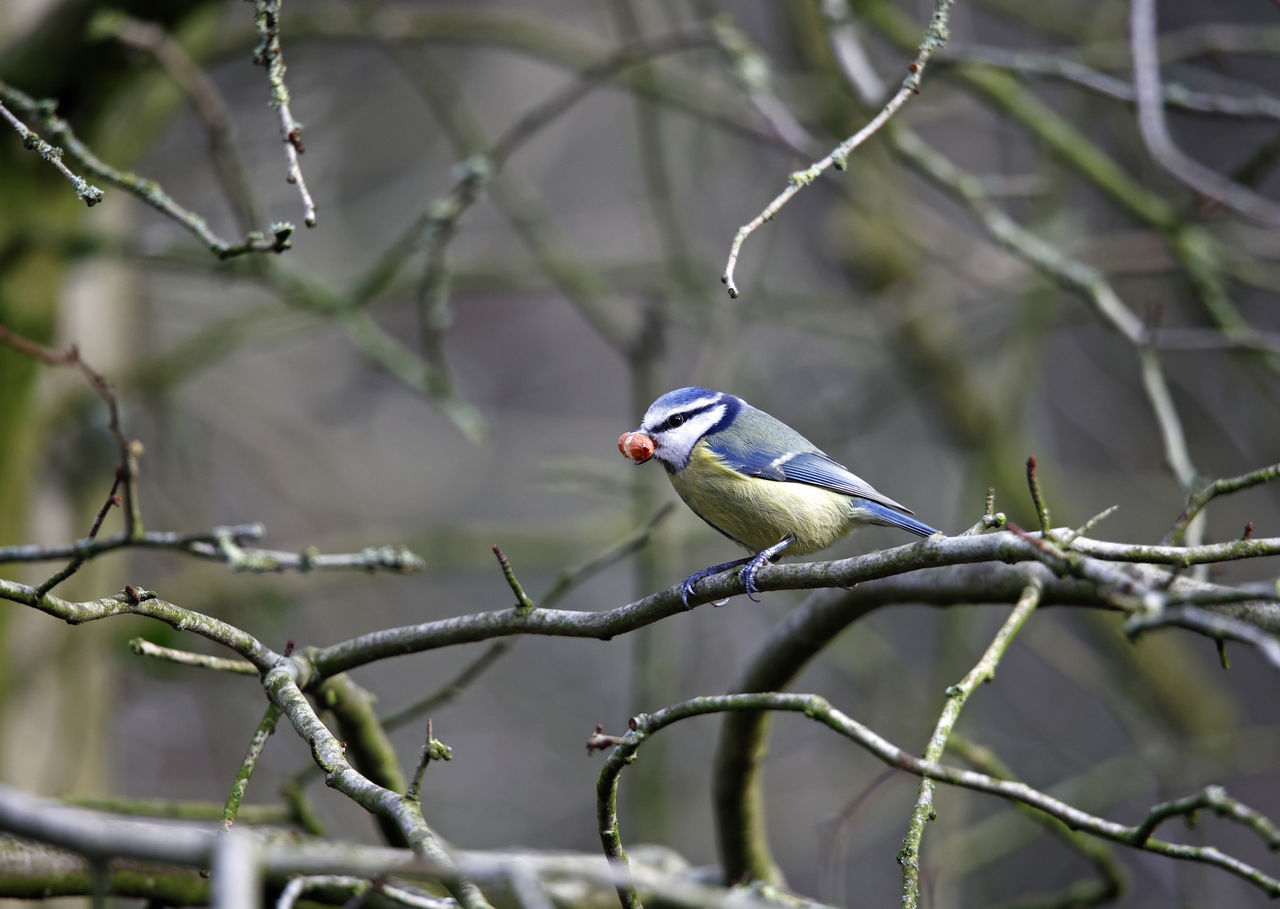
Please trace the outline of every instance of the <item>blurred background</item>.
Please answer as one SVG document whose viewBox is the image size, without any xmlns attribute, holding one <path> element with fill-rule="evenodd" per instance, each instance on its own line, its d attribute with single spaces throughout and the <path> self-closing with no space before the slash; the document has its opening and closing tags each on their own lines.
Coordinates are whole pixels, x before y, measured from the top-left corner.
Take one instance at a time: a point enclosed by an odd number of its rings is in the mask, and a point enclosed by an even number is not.
<svg viewBox="0 0 1280 909">
<path fill-rule="evenodd" d="M 72 599 L 107 595 L 129 582 L 244 628 L 273 646 L 332 643 L 369 630 L 506 607 L 513 601 L 489 547 L 501 545 L 531 596 L 638 528 L 674 496 L 658 467 L 627 464 L 614 446 L 658 393 L 690 383 L 730 390 L 787 422 L 932 525 L 956 534 L 980 518 L 988 486 L 1009 518 L 1033 526 L 1023 464 L 1034 453 L 1056 525 L 1078 526 L 1112 504 L 1120 507 L 1092 535 L 1125 542 L 1158 542 L 1187 497 L 1135 349 L 1078 293 L 992 239 L 972 204 L 938 183 L 904 147 L 906 133 L 977 181 L 976 195 L 1068 260 L 1096 269 L 1149 329 L 1196 484 L 1278 461 L 1280 234 L 1181 184 L 1150 155 L 1130 102 L 1070 79 L 1072 64 L 1131 84 L 1126 3 L 976 1 L 952 10 L 951 40 L 897 119 L 745 241 L 731 301 L 719 281 L 733 236 L 806 166 L 874 116 L 840 65 L 851 49 L 891 92 L 905 74 L 933 7 L 923 2 L 288 3 L 280 28 L 294 115 L 304 126 L 301 166 L 319 221 L 304 229 L 263 67 L 253 65 L 253 8 L 245 3 L 11 2 L 0 22 L 0 81 L 47 99 L 104 162 L 152 180 L 231 244 L 277 220 L 298 224 L 291 250 L 220 260 L 193 232 L 114 186 L 92 211 L 12 133 L 0 143 L 0 323 L 49 344 L 73 342 L 120 393 L 127 434 L 143 442 L 139 494 L 148 529 L 189 530 L 261 520 L 271 548 L 343 552 L 403 543 L 427 560 L 420 574 L 250 575 L 167 553 L 120 553 L 91 562 L 59 591 Z M 1166 632 L 1128 644 L 1113 617 L 1042 610 L 968 709 L 959 729 L 1029 781 L 1113 819 L 1135 823 L 1151 804 L 1218 783 L 1272 817 L 1280 815 L 1280 710 L 1272 671 L 1237 647 L 1225 673 L 1210 642 Z M 731 687 L 736 672 L 801 593 L 694 611 L 613 641 L 524 639 L 432 720 L 455 760 L 430 767 L 423 793 L 428 822 L 456 845 L 598 849 L 593 785 L 602 760 L 582 754 L 595 723 L 621 733 L 630 714 Z M 132 636 L 197 650 L 202 643 L 128 617 L 72 629 L 12 605 L 1 611 L 0 780 L 50 794 L 222 801 L 263 706 L 253 682 L 144 660 L 124 646 Z M 801 718 L 776 720 L 767 779 L 773 845 L 793 887 L 838 905 L 886 905 L 899 891 L 898 851 L 917 785 Z M 1159 3 L 1163 79 L 1178 98 L 1219 100 L 1214 111 L 1168 107 L 1172 138 L 1191 157 L 1264 195 L 1277 193 L 1280 24 L 1273 4 Z M 84 535 L 110 484 L 115 453 L 101 403 L 74 372 L 43 368 L 0 347 L 0 544 L 64 542 Z M 797 682 L 909 750 L 922 750 L 949 685 L 967 672 L 1006 613 L 1003 608 L 926 609 L 903 603 L 854 624 Z M 986 905 L 1059 889 L 1094 874 L 1088 861 L 993 799 L 944 790 L 922 853 L 931 906 Z M 696 864 L 715 862 L 708 764 L 719 722 L 705 718 L 665 732 L 624 778 L 623 840 L 669 844 Z M 557 605 L 586 611 L 613 608 L 740 553 L 681 507 L 639 553 L 579 582 Z M 1221 872 L 1122 851 L 1127 906 L 1261 906 L 1264 897 Z M 484 650 L 478 645 L 389 660 L 354 673 L 389 713 L 438 689 Z M 1214 504 L 1203 533 L 1208 541 L 1280 534 L 1277 492 L 1264 487 Z M 231 124 L 225 152 L 172 75 L 171 41 L 202 67 Z M 270 744 L 247 800 L 266 804 L 310 760 L 306 746 L 284 728 Z M 1213 843 L 1267 868 L 1265 849 L 1248 834 L 1213 818 L 1170 839 Z M 314 783 L 311 794 L 334 836 L 376 840 L 363 811 Z M 906 542 L 893 530 L 866 529 L 830 551 L 832 558 Z M 402 760 L 413 767 L 424 732 L 418 721 L 394 733 Z M 3 576 L 38 584 L 58 566 L 5 564 Z M 1247 564 L 1226 578 L 1264 578 L 1274 568 Z"/>
</svg>

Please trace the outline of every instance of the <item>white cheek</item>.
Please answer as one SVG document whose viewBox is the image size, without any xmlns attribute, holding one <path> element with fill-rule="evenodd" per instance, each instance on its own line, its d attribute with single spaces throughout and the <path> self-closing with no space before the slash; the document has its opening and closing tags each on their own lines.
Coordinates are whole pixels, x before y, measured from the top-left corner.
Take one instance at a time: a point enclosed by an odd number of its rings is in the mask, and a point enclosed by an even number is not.
<svg viewBox="0 0 1280 909">
<path fill-rule="evenodd" d="M 701 438 L 717 424 L 725 412 L 725 407 L 721 405 L 696 416 L 679 427 L 668 430 L 655 438 L 657 445 L 655 456 L 677 468 L 681 468 L 687 461 L 693 448 Z"/>
</svg>

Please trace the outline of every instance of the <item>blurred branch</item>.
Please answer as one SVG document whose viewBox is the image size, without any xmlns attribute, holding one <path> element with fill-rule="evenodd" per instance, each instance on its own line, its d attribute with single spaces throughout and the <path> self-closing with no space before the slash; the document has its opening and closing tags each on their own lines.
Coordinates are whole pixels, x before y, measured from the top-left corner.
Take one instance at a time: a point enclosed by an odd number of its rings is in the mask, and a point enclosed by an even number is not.
<svg viewBox="0 0 1280 909">
<path fill-rule="evenodd" d="M 1039 899 L 1016 900 L 1005 909 L 1039 907 L 1043 909 L 1054 907 L 1105 905 L 1116 900 L 1127 888 L 1127 874 L 1110 847 L 1082 831 L 1074 829 L 1058 819 L 1025 805 L 1014 804 L 1019 814 L 1026 816 L 1061 840 L 1087 860 L 1097 872 L 1099 879 L 1081 881 L 1058 893 Z M 954 733 L 948 740 L 947 749 L 983 772 L 998 779 L 1016 780 L 1018 776 L 989 748 L 975 744 Z"/>
<path fill-rule="evenodd" d="M 349 841 L 325 841 L 275 832 L 236 830 L 249 836 L 259 870 L 284 886 L 286 876 L 330 874 L 352 876 L 371 881 L 430 880 L 456 881 L 460 872 L 506 894 L 530 878 L 552 889 L 562 888 L 567 902 L 582 904 L 584 886 L 592 906 L 612 896 L 612 888 L 620 879 L 598 854 L 528 850 L 486 851 L 454 850 L 455 868 L 406 850 L 377 847 Z M 88 865 L 79 855 L 93 860 L 120 856 L 173 866 L 205 869 L 224 831 L 209 823 L 146 821 L 66 805 L 0 785 L 0 829 L 24 838 L 7 840 L 5 850 L 43 885 L 54 878 L 64 883 L 68 862 L 79 871 Z M 795 905 L 793 901 L 767 898 L 755 891 L 707 885 L 651 862 L 634 861 L 631 871 L 641 889 L 665 905 L 687 909 L 761 909 Z M 208 900 L 207 884 L 197 890 L 145 889 L 127 873 L 116 872 L 112 879 L 134 889 L 123 892 L 165 899 Z M 79 888 L 59 892 L 88 895 L 84 874 Z M 56 846 L 75 855 L 30 845 L 31 841 Z"/>
<path fill-rule="evenodd" d="M 1240 350 L 1273 355 L 1280 354 L 1280 334 L 1247 328 L 1240 331 L 1226 332 L 1210 329 L 1181 329 L 1160 327 L 1153 330 L 1152 347 L 1159 350 L 1172 351 Z"/>
<path fill-rule="evenodd" d="M 626 346 L 632 332 L 625 308 L 590 271 L 585 263 L 573 261 L 569 244 L 557 235 L 546 213 L 538 210 L 535 196 L 512 177 L 499 174 L 510 155 L 604 81 L 652 57 L 714 44 L 714 37 L 708 30 L 695 28 L 650 39 L 638 39 L 583 67 L 574 80 L 526 112 L 490 144 L 456 91 L 440 91 L 435 86 L 449 77 L 420 55 L 400 58 L 404 66 L 427 70 L 416 82 L 466 159 L 458 167 L 454 187 L 426 208 L 349 288 L 343 309 L 361 307 L 386 289 L 411 254 L 426 239 L 429 259 L 417 292 L 426 357 L 420 360 L 382 332 L 366 317 L 352 311 L 342 318 L 353 340 L 371 357 L 411 386 L 418 387 L 437 400 L 464 433 L 475 441 L 483 438 L 483 423 L 474 409 L 454 398 L 440 335 L 449 320 L 447 301 L 448 275 L 447 252 L 461 219 L 487 185 L 552 280 L 614 345 Z"/>
<path fill-rule="evenodd" d="M 844 169 L 850 153 L 884 126 L 911 96 L 918 93 L 924 69 L 932 53 L 944 44 L 949 36 L 949 20 L 950 8 L 954 0 L 936 0 L 932 16 L 924 38 L 919 46 L 915 60 L 908 67 L 909 71 L 900 88 L 869 123 L 852 136 L 845 140 L 824 158 L 812 164 L 809 168 L 792 174 L 788 186 L 751 221 L 739 228 L 733 240 L 722 281 L 726 286 L 730 297 L 736 298 L 739 294 L 734 278 L 734 272 L 741 247 L 746 238 L 768 221 L 802 189 L 812 183 L 829 168 Z"/>
<path fill-rule="evenodd" d="M 254 50 L 254 62 L 267 68 L 272 107 L 277 110 L 288 167 L 287 182 L 296 185 L 304 207 L 304 222 L 309 229 L 317 226 L 316 208 L 300 168 L 299 156 L 305 150 L 301 140 L 303 126 L 293 118 L 290 103 L 290 94 L 284 80 L 286 70 L 280 40 L 280 20 L 281 0 L 254 0 L 256 14 L 255 21 L 259 42 Z"/>
<path fill-rule="evenodd" d="M 1075 125 L 1030 93 L 1017 79 L 987 67 L 956 64 L 952 69 L 957 78 L 1051 150 L 1061 161 L 1103 191 L 1134 217 L 1161 231 L 1212 319 L 1229 335 L 1248 329 L 1223 282 L 1220 246 L 1199 227 L 1183 223 L 1176 208 L 1161 195 L 1147 189 Z M 858 10 L 898 46 L 906 47 L 915 39 L 911 21 L 883 0 L 858 0 Z"/>
<path fill-rule="evenodd" d="M 508 170 L 492 174 L 487 185 L 494 201 L 556 286 L 609 346 L 619 351 L 627 351 L 636 340 L 639 320 L 626 301 L 613 292 L 596 269 L 577 254 L 571 241 L 561 233 L 533 189 Z M 414 83 L 459 154 L 469 156 L 490 147 L 485 132 L 464 100 L 460 90 L 446 71 L 425 54 L 417 53 L 411 58 L 402 54 L 397 59 L 414 74 Z"/>
<path fill-rule="evenodd" d="M 494 642 L 446 683 L 433 693 L 388 715 L 380 721 L 390 731 L 455 700 L 463 693 L 515 644 L 515 638 L 505 638 Z"/>
<path fill-rule="evenodd" d="M 680 720 L 714 713 L 779 711 L 796 712 L 822 724 L 866 750 L 886 764 L 915 775 L 998 796 L 1012 802 L 1026 804 L 1078 830 L 1116 843 L 1178 859 L 1206 863 L 1242 878 L 1269 896 L 1280 897 L 1280 880 L 1212 846 L 1199 847 L 1151 839 L 1146 824 L 1130 827 L 1087 813 L 1022 782 L 1001 779 L 914 756 L 831 706 L 825 699 L 817 695 L 761 692 L 697 698 L 632 718 L 630 730 L 607 759 L 597 791 L 604 788 L 606 773 L 615 783 L 623 768 L 634 760 L 636 751 L 649 736 Z"/>
<path fill-rule="evenodd" d="M 482 152 L 473 148 L 455 170 L 456 178 L 450 191 L 434 202 L 387 248 L 382 257 L 355 281 L 349 293 L 356 303 L 366 302 L 386 288 L 405 260 L 426 237 L 429 243 L 430 261 L 437 272 L 443 271 L 444 252 L 455 233 L 461 217 L 478 198 L 481 190 L 518 149 L 609 79 L 654 57 L 696 48 L 715 46 L 715 35 L 706 28 L 692 28 L 650 38 L 638 38 L 580 68 L 572 81 L 528 109 Z M 443 279 L 438 276 L 423 281 L 427 288 L 440 283 Z"/>
<path fill-rule="evenodd" d="M 1266 55 L 1280 54 L 1280 28 L 1259 23 L 1238 24 L 1225 22 L 1201 23 L 1167 32 L 1159 36 L 1157 44 L 1158 59 L 1163 63 L 1179 62 L 1199 57 L 1213 57 L 1231 54 Z M 1127 69 L 1131 64 L 1131 44 L 1125 40 L 1100 40 L 1091 42 L 1080 49 L 1077 55 L 1097 66 L 1115 69 Z"/>
<path fill-rule="evenodd" d="M 337 319 L 348 339 L 367 359 L 377 364 L 411 388 L 416 389 L 433 401 L 467 439 L 477 444 L 487 439 L 487 427 L 483 417 L 474 406 L 452 394 L 451 382 L 442 381 L 439 369 L 416 354 L 399 339 L 386 331 L 364 309 L 349 309 L 338 314 Z"/>
<path fill-rule="evenodd" d="M 996 634 L 978 662 L 959 683 L 946 689 L 946 702 L 923 755 L 925 761 L 937 762 L 941 760 L 960 714 L 968 698 L 979 686 L 994 679 L 997 666 L 1020 629 L 1040 602 L 1040 586 L 1033 581 L 1023 592 L 1013 610 Z M 923 775 L 902 850 L 897 854 L 903 873 L 903 909 L 913 909 L 920 904 L 920 848 L 926 825 L 935 814 L 933 799 L 934 784 L 931 777 Z"/>
<path fill-rule="evenodd" d="M 650 96 L 656 91 L 646 63 L 655 58 L 684 51 L 719 46 L 716 34 L 710 27 L 695 25 L 679 30 L 654 36 L 643 36 L 636 32 L 627 33 L 617 49 L 578 70 L 574 79 L 536 105 L 529 108 L 494 141 L 488 150 L 488 157 L 499 167 L 506 163 L 510 156 L 552 122 L 604 83 L 628 69 L 636 68 L 638 83 L 647 86 L 641 97 Z"/>
<path fill-rule="evenodd" d="M 576 586 L 608 567 L 620 561 L 648 544 L 653 537 L 654 531 L 666 521 L 675 510 L 675 502 L 667 501 L 658 507 L 634 530 L 580 564 L 566 568 L 557 574 L 550 586 L 539 598 L 538 605 L 546 608 L 559 601 Z"/>
<path fill-rule="evenodd" d="M 212 162 L 221 187 L 236 216 L 242 230 L 249 231 L 261 221 L 248 170 L 235 145 L 233 119 L 224 98 L 211 78 L 191 57 L 183 46 L 161 26 L 137 19 L 117 10 L 103 10 L 95 16 L 90 29 L 108 35 L 125 45 L 149 53 L 183 91 L 204 126 Z"/>
<path fill-rule="evenodd" d="M 118 170 L 102 161 L 76 136 L 67 122 L 56 115 L 56 102 L 49 100 L 36 100 L 0 81 L 0 101 L 39 121 L 46 133 L 55 138 L 86 172 L 133 195 L 184 227 L 198 238 L 220 259 L 227 259 L 253 252 L 283 252 L 291 246 L 292 226 L 284 222 L 272 225 L 270 239 L 256 231 L 250 231 L 240 243 L 232 244 L 213 232 L 204 218 L 182 207 L 168 195 L 158 183 L 131 172 Z"/>
<path fill-rule="evenodd" d="M 1193 488 L 1198 474 L 1190 460 L 1185 432 L 1169 391 L 1167 378 L 1157 353 L 1148 346 L 1148 329 L 1125 303 L 1100 271 L 1068 256 L 1057 247 L 1036 236 L 1005 213 L 987 197 L 979 181 L 959 170 L 910 130 L 891 128 L 888 134 L 896 150 L 926 176 L 965 203 L 995 240 L 1054 279 L 1084 296 L 1101 318 L 1135 347 L 1143 386 L 1162 435 L 1166 460 L 1181 488 L 1186 492 Z"/>
<path fill-rule="evenodd" d="M 166 819 L 212 821 L 221 820 L 224 804 L 200 801 L 160 799 L 135 799 L 123 797 L 71 797 L 61 800 L 67 805 L 123 815 Z M 280 805 L 241 805 L 239 818 L 243 823 L 260 826 L 271 825 L 287 825 L 294 821 L 288 809 Z"/>
<path fill-rule="evenodd" d="M 1172 175 L 1198 192 L 1237 212 L 1269 226 L 1280 227 L 1280 207 L 1273 203 L 1185 155 L 1173 142 L 1166 125 L 1157 51 L 1155 0 L 1130 0 L 1130 36 L 1133 59 L 1133 73 L 1140 132 L 1151 156 Z"/>
<path fill-rule="evenodd" d="M 556 22 L 522 7 L 488 8 L 469 3 L 365 3 L 353 11 L 349 4 L 325 7 L 322 15 L 308 16 L 301 14 L 292 27 L 293 34 L 347 39 L 363 33 L 394 45 L 427 42 L 451 45 L 475 45 L 502 48 L 579 71 L 600 61 L 600 37 L 561 21 Z M 708 81 L 702 72 L 666 67 L 654 73 L 652 81 L 637 77 L 635 72 L 624 69 L 618 75 L 621 86 L 723 130 L 784 149 L 790 147 L 771 125 L 762 125 L 745 115 L 738 93 Z"/>
<path fill-rule="evenodd" d="M 694 246 L 685 227 L 686 217 L 677 204 L 670 158 L 679 159 L 669 151 L 670 143 L 663 106 L 637 93 L 630 101 L 635 121 L 636 153 L 645 202 L 652 222 L 651 233 L 659 248 L 663 250 L 663 273 L 671 276 L 675 285 L 682 285 L 691 293 L 697 293 L 702 284 L 691 254 Z M 630 0 L 611 0 L 606 7 L 621 41 L 627 44 L 644 42 L 638 11 Z M 653 62 L 644 61 L 634 70 L 638 83 L 652 89 L 657 67 Z M 704 41 L 719 43 L 715 29 L 697 26 L 698 37 Z"/>
<path fill-rule="evenodd" d="M 91 546 L 112 506 L 121 505 L 124 515 L 124 529 L 120 536 L 126 539 L 135 539 L 143 529 L 136 484 L 138 469 L 137 462 L 142 450 L 140 443 L 125 436 L 121 425 L 119 404 L 114 391 L 103 376 L 90 367 L 80 356 L 78 348 L 74 343 L 61 351 L 46 347 L 17 334 L 0 323 L 0 341 L 21 354 L 51 366 L 71 366 L 77 368 L 106 405 L 109 419 L 109 430 L 117 445 L 118 457 L 111 488 L 90 529 L 87 540 Z M 90 555 L 77 551 L 69 564 L 45 581 L 36 591 L 42 596 L 77 571 Z"/>
<path fill-rule="evenodd" d="M 1138 96 L 1133 83 L 1093 68 L 1076 59 L 1071 50 L 1044 52 L 977 45 L 964 45 L 951 48 L 939 55 L 936 62 L 939 67 L 960 63 L 989 65 L 1025 76 L 1047 76 L 1061 79 L 1098 94 L 1128 103 L 1137 102 Z M 1160 89 L 1162 102 L 1165 107 L 1203 114 L 1243 119 L 1280 120 L 1280 98 L 1261 93 L 1248 97 L 1192 90 L 1178 85 L 1161 84 Z"/>
</svg>

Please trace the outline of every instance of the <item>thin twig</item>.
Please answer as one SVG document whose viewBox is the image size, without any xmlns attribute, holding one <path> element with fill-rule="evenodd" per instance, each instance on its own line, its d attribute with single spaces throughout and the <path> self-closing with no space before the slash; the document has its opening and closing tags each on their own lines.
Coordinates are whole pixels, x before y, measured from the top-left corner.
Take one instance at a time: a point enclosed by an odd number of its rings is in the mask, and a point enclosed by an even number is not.
<svg viewBox="0 0 1280 909">
<path fill-rule="evenodd" d="M 1099 523 L 1104 520 L 1112 514 L 1118 509 L 1119 505 L 1112 505 L 1090 518 L 1082 525 L 1069 535 L 1063 544 L 1066 548 L 1070 548 L 1074 540 L 1083 536 Z"/>
<path fill-rule="evenodd" d="M 795 172 L 790 177 L 788 185 L 756 218 L 739 228 L 732 243 L 722 280 L 731 298 L 738 298 L 739 291 L 734 280 L 734 272 L 743 242 L 756 230 L 772 218 L 802 189 L 812 183 L 829 168 L 844 169 L 850 153 L 879 130 L 906 102 L 913 94 L 918 94 L 923 73 L 932 53 L 944 44 L 949 36 L 949 13 L 954 0 L 935 0 L 934 10 L 924 38 L 900 88 L 869 123 L 839 145 L 825 157 L 804 170 Z"/>
<path fill-rule="evenodd" d="M 256 14 L 254 19 L 260 41 L 254 49 L 254 62 L 267 68 L 271 99 L 270 103 L 277 111 L 288 165 L 287 182 L 296 185 L 304 207 L 304 222 L 309 229 L 317 225 L 316 208 L 300 168 L 299 155 L 305 151 L 301 138 L 303 127 L 293 117 L 290 105 L 290 94 L 284 80 L 286 70 L 280 40 L 280 12 L 283 0 L 254 0 Z"/>
<path fill-rule="evenodd" d="M 274 732 L 281 713 L 280 709 L 275 703 L 269 703 L 250 741 L 241 765 L 238 769 L 224 807 L 222 819 L 225 827 L 230 828 L 234 823 L 249 782 L 268 739 Z"/>
<path fill-rule="evenodd" d="M 959 683 L 948 687 L 946 694 L 947 700 L 924 753 L 925 761 L 940 761 L 946 749 L 948 741 L 967 699 L 980 685 L 993 679 L 998 665 L 1011 643 L 1040 601 L 1042 587 L 1033 580 L 1025 589 L 1014 608 L 979 660 Z M 903 876 L 903 909 L 915 909 L 920 903 L 920 876 L 919 853 L 926 825 L 934 813 L 933 801 L 934 783 L 928 776 L 923 776 L 902 850 L 897 854 Z"/>
<path fill-rule="evenodd" d="M 163 660 L 181 665 L 245 675 L 259 675 L 259 670 L 250 662 L 180 650 L 155 644 L 142 638 L 133 638 L 127 643 L 134 654 Z"/>
<path fill-rule="evenodd" d="M 0 117 L 7 121 L 18 133 L 22 139 L 24 148 L 34 151 L 42 158 L 48 162 L 72 184 L 78 198 L 85 202 L 88 207 L 92 207 L 102 201 L 104 193 L 101 189 L 88 183 L 85 179 L 74 173 L 63 161 L 63 149 L 50 144 L 29 128 L 0 102 Z M 0 97 L 4 96 L 4 92 L 0 92 Z"/>
<path fill-rule="evenodd" d="M 503 575 L 508 585 L 516 597 L 516 610 L 518 614 L 526 614 L 536 607 L 534 602 L 526 593 L 515 575 L 514 570 L 506 556 L 498 546 L 494 544 L 492 551 L 499 563 Z"/>
<path fill-rule="evenodd" d="M 674 511 L 674 503 L 667 502 L 663 505 L 638 529 L 581 564 L 562 571 L 538 600 L 537 605 L 543 609 L 552 606 L 583 581 L 644 545 L 658 525 Z M 515 636 L 496 640 L 476 658 L 433 693 L 381 719 L 382 725 L 389 731 L 415 718 L 433 711 L 457 698 L 516 643 Z"/>
<path fill-rule="evenodd" d="M 71 366 L 79 370 L 107 407 L 109 420 L 108 428 L 116 442 L 119 458 L 114 471 L 113 483 L 104 503 L 93 521 L 87 540 L 91 546 L 111 506 L 122 505 L 125 527 L 121 535 L 126 539 L 135 538 L 142 530 L 142 520 L 136 490 L 137 460 L 142 450 L 140 443 L 129 439 L 123 434 L 117 397 L 106 379 L 83 360 L 76 345 L 70 345 L 64 350 L 51 349 L 24 337 L 0 324 L 0 342 L 27 356 L 52 366 Z M 82 552 L 77 552 L 70 563 L 37 588 L 41 597 L 77 571 L 88 557 Z"/>
<path fill-rule="evenodd" d="M 1152 808 L 1147 817 L 1134 833 L 1134 839 L 1137 844 L 1145 843 L 1163 821 L 1175 816 L 1186 816 L 1189 825 L 1193 824 L 1196 812 L 1206 808 L 1212 810 L 1216 815 L 1234 820 L 1256 833 L 1271 851 L 1280 850 L 1280 827 L 1259 812 L 1250 808 L 1231 796 L 1220 786 L 1208 786 L 1200 793 L 1186 798 L 1165 803 Z"/>
<path fill-rule="evenodd" d="M 1248 473 L 1230 478 L 1219 478 L 1192 495 L 1186 507 L 1162 542 L 1166 544 L 1176 544 L 1180 543 L 1187 528 L 1211 501 L 1219 496 L 1233 493 L 1276 480 L 1280 475 L 1280 462 Z"/>
<path fill-rule="evenodd" d="M 452 761 L 452 749 L 448 746 L 434 737 L 433 728 L 433 722 L 429 717 L 427 721 L 426 736 L 418 764 L 413 775 L 411 784 L 406 793 L 406 798 L 416 801 L 420 801 L 420 791 L 423 778 L 428 765 L 433 760 Z"/>
<path fill-rule="evenodd" d="M 1030 494 L 1034 505 L 1042 534 L 1046 534 L 1051 526 L 1048 507 L 1043 495 L 1037 474 L 1037 462 L 1034 456 L 1029 456 L 1026 462 L 1026 476 Z"/>
<path fill-rule="evenodd" d="M 280 253 L 290 248 L 293 226 L 284 222 L 272 224 L 269 238 L 257 231 L 251 231 L 238 243 L 228 242 L 214 232 L 203 217 L 181 206 L 155 181 L 115 168 L 103 161 L 77 137 L 67 122 L 56 115 L 56 103 L 49 100 L 35 100 L 0 80 L 0 100 L 32 117 L 37 118 L 46 132 L 60 143 L 68 155 L 77 161 L 82 169 L 100 179 L 133 195 L 178 223 L 198 238 L 220 259 L 228 259 L 249 253 Z"/>
</svg>

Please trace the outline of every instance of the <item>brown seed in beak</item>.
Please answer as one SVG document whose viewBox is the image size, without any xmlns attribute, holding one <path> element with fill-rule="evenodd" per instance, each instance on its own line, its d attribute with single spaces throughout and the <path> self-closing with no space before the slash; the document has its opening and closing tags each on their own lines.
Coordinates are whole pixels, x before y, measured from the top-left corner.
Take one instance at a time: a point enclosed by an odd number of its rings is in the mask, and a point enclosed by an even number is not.
<svg viewBox="0 0 1280 909">
<path fill-rule="evenodd" d="M 638 464 L 647 461 L 653 456 L 655 445 L 652 439 L 641 432 L 635 431 L 622 434 L 618 441 L 618 448 L 623 455 Z"/>
</svg>

